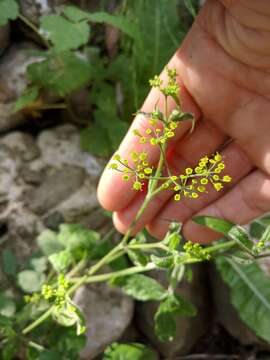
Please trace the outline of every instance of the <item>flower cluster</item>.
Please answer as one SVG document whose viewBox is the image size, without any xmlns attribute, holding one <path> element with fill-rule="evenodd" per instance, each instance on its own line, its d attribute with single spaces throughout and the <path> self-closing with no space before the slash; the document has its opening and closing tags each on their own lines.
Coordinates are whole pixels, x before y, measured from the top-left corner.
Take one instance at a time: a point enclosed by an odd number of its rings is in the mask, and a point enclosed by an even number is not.
<svg viewBox="0 0 270 360">
<path fill-rule="evenodd" d="M 56 306 L 60 307 L 64 305 L 66 301 L 67 290 L 69 286 L 68 282 L 65 278 L 63 274 L 58 275 L 57 284 L 57 288 L 53 288 L 53 286 L 46 284 L 45 283 L 42 287 L 41 294 L 44 299 L 48 301 L 53 302 Z"/>
<path fill-rule="evenodd" d="M 196 257 L 195 258 L 202 260 L 200 261 L 209 260 L 210 260 L 211 257 L 208 251 L 199 244 L 198 243 L 194 243 L 190 241 L 189 241 L 184 244 L 183 249 L 185 250 L 185 254 L 189 257 L 192 258 Z"/>
<path fill-rule="evenodd" d="M 194 118 L 192 114 L 183 112 L 181 108 L 181 103 L 179 97 L 179 86 L 176 80 L 177 74 L 175 69 L 166 68 L 168 80 L 166 86 L 160 77 L 156 76 L 149 82 L 151 86 L 159 89 L 165 97 L 165 109 L 164 113 L 159 110 L 156 105 L 154 111 L 148 113 L 139 110 L 138 114 L 142 114 L 148 120 L 148 125 L 145 129 L 140 131 L 137 129 L 133 130 L 134 136 L 138 137 L 140 144 L 145 144 L 158 145 L 160 152 L 160 158 L 162 161 L 162 168 L 156 169 L 149 164 L 147 152 L 143 151 L 139 152 L 133 150 L 130 155 L 130 160 L 125 159 L 118 154 L 114 156 L 112 161 L 109 166 L 112 169 L 122 173 L 122 177 L 123 181 L 132 181 L 132 190 L 142 190 L 145 182 L 151 180 L 155 180 L 158 187 L 158 191 L 165 190 L 169 190 L 173 192 L 175 201 L 179 201 L 183 197 L 194 199 L 198 198 L 200 194 L 207 192 L 207 184 L 211 184 L 216 191 L 222 190 L 225 183 L 231 182 L 231 177 L 220 173 L 226 168 L 222 157 L 218 152 L 211 157 L 205 156 L 199 160 L 198 164 L 194 169 L 189 167 L 181 174 L 171 174 L 169 166 L 166 160 L 166 151 L 169 140 L 175 136 L 175 132 L 181 122 L 188 120 L 192 120 L 194 126 Z M 167 114 L 167 100 L 168 96 L 172 98 L 176 104 L 176 108 Z"/>
<path fill-rule="evenodd" d="M 159 176 L 160 186 L 162 190 L 170 190 L 174 192 L 174 200 L 179 201 L 183 196 L 187 198 L 194 199 L 198 198 L 201 193 L 207 193 L 207 184 L 211 184 L 216 191 L 219 191 L 223 189 L 225 183 L 231 182 L 232 178 L 228 175 L 221 175 L 221 172 L 226 168 L 221 154 L 217 153 L 210 158 L 205 155 L 194 169 L 190 167 L 186 168 L 184 173 L 179 175 L 163 176 Z M 142 190 L 144 180 L 149 180 L 153 178 L 156 170 L 148 164 L 146 152 L 137 152 L 133 151 L 131 154 L 131 161 L 121 158 L 121 155 L 116 154 L 113 159 L 115 161 L 110 164 L 110 168 L 123 173 L 122 179 L 125 181 L 133 180 L 132 188 L 135 190 Z"/>
</svg>

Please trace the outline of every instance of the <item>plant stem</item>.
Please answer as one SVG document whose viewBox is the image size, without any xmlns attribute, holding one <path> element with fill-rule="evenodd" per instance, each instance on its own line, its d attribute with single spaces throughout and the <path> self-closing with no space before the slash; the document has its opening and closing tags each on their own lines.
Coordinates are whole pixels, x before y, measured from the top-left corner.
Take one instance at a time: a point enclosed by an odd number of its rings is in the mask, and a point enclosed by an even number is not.
<svg viewBox="0 0 270 360">
<path fill-rule="evenodd" d="M 213 246 L 207 248 L 207 252 L 211 253 L 216 251 L 223 250 L 227 250 L 233 247 L 238 244 L 233 240 L 229 241 L 227 241 L 223 243 L 213 245 Z"/>
<path fill-rule="evenodd" d="M 27 18 L 24 15 L 20 14 L 19 14 L 18 18 L 32 30 L 40 37 L 46 46 L 47 48 L 48 46 L 49 49 L 50 45 L 47 39 L 42 35 L 37 27 Z"/>
<path fill-rule="evenodd" d="M 22 334 L 25 335 L 30 332 L 35 328 L 41 324 L 44 321 L 52 314 L 53 310 L 53 306 L 52 306 L 45 312 L 36 320 L 22 330 Z"/>
</svg>

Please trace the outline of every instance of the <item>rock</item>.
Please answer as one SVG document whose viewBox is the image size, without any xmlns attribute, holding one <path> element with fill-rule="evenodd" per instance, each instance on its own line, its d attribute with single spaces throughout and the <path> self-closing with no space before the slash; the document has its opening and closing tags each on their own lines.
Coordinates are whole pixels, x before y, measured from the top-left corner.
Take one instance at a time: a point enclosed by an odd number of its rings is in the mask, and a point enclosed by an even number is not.
<svg viewBox="0 0 270 360">
<path fill-rule="evenodd" d="M 16 113 L 13 112 L 14 104 L 17 98 L 20 97 L 27 86 L 26 70 L 27 66 L 37 60 L 37 58 L 30 55 L 27 51 L 35 49 L 31 43 L 23 43 L 12 46 L 8 52 L 2 57 L 0 64 L 0 133 L 16 127 L 21 124 L 26 120 L 24 115 L 20 112 Z"/>
<path fill-rule="evenodd" d="M 10 25 L 8 24 L 5 25 L 0 27 L 0 55 L 2 54 L 7 47 L 9 43 L 10 33 Z"/>
<path fill-rule="evenodd" d="M 80 307 L 86 316 L 87 332 L 87 341 L 86 346 L 82 352 L 81 357 L 88 360 L 94 359 L 99 354 L 111 343 L 120 339 L 122 335 L 128 327 L 132 319 L 134 304 L 132 299 L 122 294 L 119 289 L 109 287 L 105 284 L 99 284 L 91 287 L 86 286 L 79 289 L 76 293 L 74 299 L 75 303 Z"/>
<path fill-rule="evenodd" d="M 209 322 L 207 317 L 208 313 L 207 301 L 204 284 L 205 271 L 203 266 L 195 265 L 197 266 L 193 266 L 193 278 L 191 283 L 182 282 L 177 290 L 179 294 L 188 299 L 197 307 L 198 313 L 196 317 L 176 317 L 177 327 L 177 334 L 175 339 L 170 342 L 161 342 L 156 336 L 154 330 L 154 315 L 158 306 L 156 302 L 137 303 L 136 308 L 136 319 L 139 329 L 159 352 L 166 358 L 173 358 L 179 355 L 187 353 L 201 336 L 207 331 Z M 154 272 L 153 276 L 166 286 L 167 282 L 162 272 Z"/>
<path fill-rule="evenodd" d="M 0 219 L 1 227 L 7 230 L 0 234 L 0 242 L 5 247 L 12 248 L 21 261 L 35 249 L 35 238 L 48 225 L 56 230 L 58 225 L 63 222 L 76 223 L 81 223 L 89 227 L 93 225 L 97 229 L 104 226 L 108 222 L 102 212 L 98 210 L 98 202 L 96 196 L 96 185 L 98 177 L 102 169 L 102 164 L 91 155 L 83 152 L 80 147 L 79 140 L 79 131 L 72 125 L 58 127 L 42 132 L 35 141 L 31 135 L 16 131 L 0 138 Z"/>
</svg>

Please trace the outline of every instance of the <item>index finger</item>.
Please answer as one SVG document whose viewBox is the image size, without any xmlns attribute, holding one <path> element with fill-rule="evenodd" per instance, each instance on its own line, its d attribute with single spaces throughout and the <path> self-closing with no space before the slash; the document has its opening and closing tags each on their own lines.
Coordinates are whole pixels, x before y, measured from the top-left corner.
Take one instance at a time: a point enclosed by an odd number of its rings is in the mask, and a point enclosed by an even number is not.
<svg viewBox="0 0 270 360">
<path fill-rule="evenodd" d="M 106 167 L 101 177 L 98 188 L 98 197 L 99 201 L 104 208 L 110 211 L 118 211 L 124 208 L 134 199 L 138 192 L 132 190 L 130 182 L 123 182 L 121 173 L 114 171 Z M 133 135 L 133 130 L 135 129 L 140 131 L 140 133 L 144 134 L 149 125 L 148 119 L 142 115 L 137 115 L 134 120 L 130 128 L 122 142 L 117 153 L 122 157 L 129 160 L 131 152 L 135 151 L 139 152 L 144 151 L 148 153 L 148 161 L 153 165 L 157 163 L 160 153 L 158 146 L 153 146 L 148 143 L 144 144 L 141 144 L 138 137 Z M 193 113 L 193 114 L 197 120 L 200 116 L 200 112 L 197 106 L 181 82 L 179 74 L 178 75 L 177 80 L 180 86 L 181 102 L 183 111 Z M 165 100 L 159 90 L 153 88 L 148 95 L 141 109 L 142 111 L 147 112 L 153 111 L 158 101 L 158 108 L 163 112 L 165 105 Z M 186 123 L 182 123 L 176 130 L 173 142 L 177 141 L 184 136 L 190 127 L 190 124 Z M 168 64 L 168 67 L 178 69 L 179 57 L 175 54 Z M 168 112 L 172 111 L 176 104 L 170 99 L 168 99 Z M 166 83 L 167 77 L 165 69 L 160 76 Z"/>
</svg>

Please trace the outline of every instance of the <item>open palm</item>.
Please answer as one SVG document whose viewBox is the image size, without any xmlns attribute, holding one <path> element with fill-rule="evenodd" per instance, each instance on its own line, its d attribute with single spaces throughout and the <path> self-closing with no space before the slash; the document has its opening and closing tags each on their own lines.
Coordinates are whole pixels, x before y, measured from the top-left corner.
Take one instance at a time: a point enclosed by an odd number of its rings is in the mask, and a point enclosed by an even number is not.
<svg viewBox="0 0 270 360">
<path fill-rule="evenodd" d="M 187 36 L 182 46 L 175 54 L 169 63 L 169 67 L 176 68 L 181 88 L 181 97 L 184 111 L 192 112 L 198 121 L 193 134 L 188 135 L 189 127 L 186 123 L 180 127 L 169 151 L 169 162 L 173 173 L 179 174 L 188 166 L 194 166 L 202 156 L 213 153 L 219 149 L 223 155 L 226 165 L 226 171 L 233 179 L 231 186 L 220 192 L 211 191 L 195 200 L 185 199 L 175 203 L 170 192 L 161 192 L 150 204 L 137 225 L 137 231 L 146 225 L 152 235 L 161 238 L 166 232 L 170 220 L 177 220 L 184 223 L 184 236 L 193 241 L 205 242 L 216 238 L 216 234 L 193 223 L 191 219 L 194 215 L 203 214 L 221 217 L 237 223 L 245 223 L 270 210 L 270 40 L 270 5 L 268 0 L 222 0 L 208 0 Z M 135 216 L 142 203 L 145 193 L 131 190 L 130 184 L 123 182 L 119 174 L 106 169 L 99 183 L 98 196 L 103 207 L 114 212 L 114 223 L 119 232 L 125 232 Z M 138 138 L 133 136 L 132 129 L 145 129 L 148 121 L 141 116 L 137 116 L 119 149 L 121 155 L 126 158 L 132 150 L 147 150 L 154 165 L 158 157 L 158 150 L 146 144 L 138 144 Z M 158 90 L 152 89 L 142 107 L 143 111 L 152 111 L 159 97 Z M 158 106 L 162 108 L 162 98 Z M 167 78 L 164 72 L 161 77 Z"/>
</svg>

